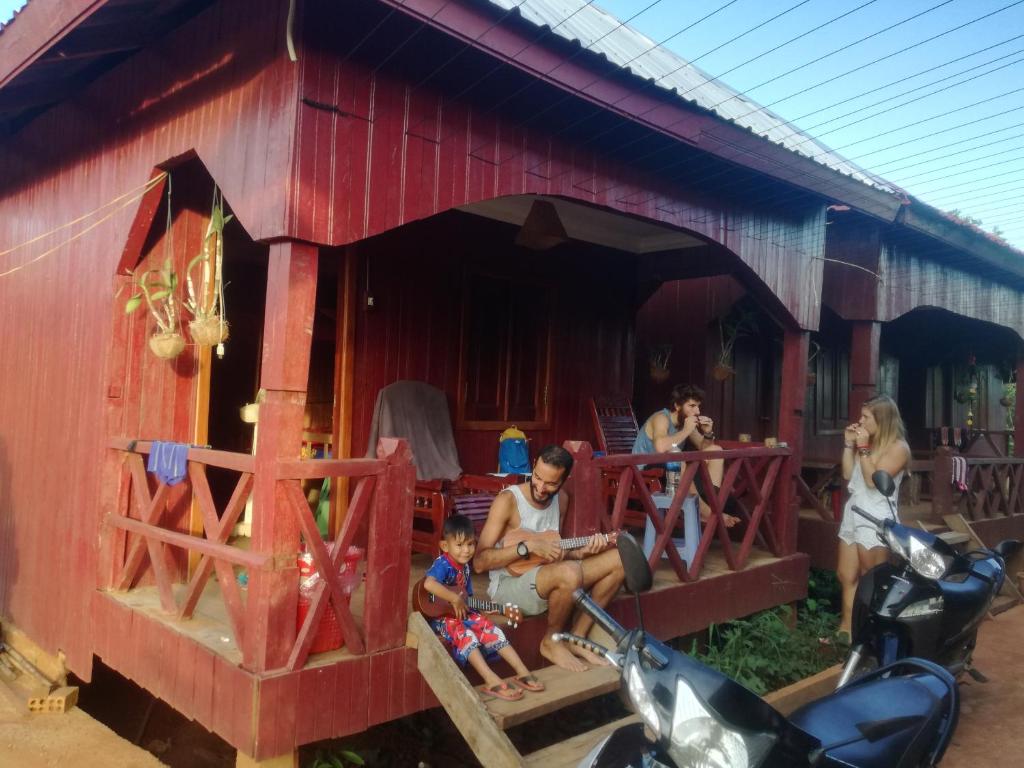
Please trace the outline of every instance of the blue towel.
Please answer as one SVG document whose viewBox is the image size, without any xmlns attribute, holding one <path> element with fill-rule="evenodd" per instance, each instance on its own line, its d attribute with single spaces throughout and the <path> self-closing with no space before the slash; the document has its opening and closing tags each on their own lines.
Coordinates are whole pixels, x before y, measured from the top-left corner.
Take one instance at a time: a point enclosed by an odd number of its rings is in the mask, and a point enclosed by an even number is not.
<svg viewBox="0 0 1024 768">
<path fill-rule="evenodd" d="M 176 485 L 183 480 L 187 472 L 187 459 L 189 448 L 188 444 L 170 442 L 152 441 L 147 467 L 148 472 L 153 472 L 160 481 L 170 486 Z"/>
</svg>

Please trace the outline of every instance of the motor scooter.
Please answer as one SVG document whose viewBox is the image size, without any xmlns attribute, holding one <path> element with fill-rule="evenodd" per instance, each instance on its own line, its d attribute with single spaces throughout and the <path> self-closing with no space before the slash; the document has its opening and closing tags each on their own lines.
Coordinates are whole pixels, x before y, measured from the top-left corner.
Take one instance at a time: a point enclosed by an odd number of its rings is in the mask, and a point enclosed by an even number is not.
<svg viewBox="0 0 1024 768">
<path fill-rule="evenodd" d="M 630 534 L 620 534 L 617 544 L 625 571 L 626 590 L 634 594 L 641 627 L 627 630 L 601 608 L 581 589 L 573 595 L 580 608 L 614 639 L 615 648 L 607 648 L 588 639 L 560 632 L 555 639 L 580 645 L 606 658 L 622 675 L 624 696 L 640 721 L 619 728 L 598 742 L 580 764 L 580 768 L 772 768 L 917 768 L 939 764 L 958 720 L 959 696 L 954 680 L 944 669 L 928 661 L 908 658 L 862 677 L 842 689 L 795 711 L 788 719 L 747 688 L 685 654 L 677 652 L 644 631 L 639 594 L 651 587 L 652 573 L 640 546 Z"/>
<path fill-rule="evenodd" d="M 963 555 L 933 533 L 898 523 L 892 499 L 895 487 L 892 477 L 880 469 L 872 475 L 872 482 L 888 501 L 893 519 L 880 519 L 855 505 L 851 510 L 876 526 L 880 540 L 895 556 L 896 562 L 883 563 L 868 571 L 859 581 L 854 600 L 850 651 L 837 687 L 845 685 L 862 669 L 886 665 L 909 656 L 924 658 L 942 665 L 956 678 L 966 672 L 979 681 L 985 681 L 985 676 L 971 666 L 980 624 L 1002 586 L 1005 575 L 1005 559 L 1022 547 L 1018 540 L 1005 540 L 992 549 L 980 549 Z"/>
</svg>

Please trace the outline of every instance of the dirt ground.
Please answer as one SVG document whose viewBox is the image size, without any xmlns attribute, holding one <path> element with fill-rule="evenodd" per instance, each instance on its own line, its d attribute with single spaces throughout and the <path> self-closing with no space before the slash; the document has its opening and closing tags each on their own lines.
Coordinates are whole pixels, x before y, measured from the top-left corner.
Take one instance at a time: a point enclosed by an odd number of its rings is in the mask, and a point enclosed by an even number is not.
<svg viewBox="0 0 1024 768">
<path fill-rule="evenodd" d="M 0 765 L 12 768 L 46 768 L 75 765 L 79 768 L 108 768 L 112 766 L 127 768 L 161 768 L 161 763 L 155 756 L 125 740 L 78 708 L 63 714 L 28 714 L 22 697 L 29 695 L 27 688 L 6 686 L 0 693 Z"/>
<path fill-rule="evenodd" d="M 980 684 L 971 680 L 961 685 L 961 716 L 952 743 L 942 764 L 943 768 L 980 768 L 984 766 L 1011 766 L 1024 764 L 1020 746 L 1021 714 L 1024 710 L 1024 621 L 1024 606 L 1018 606 L 982 624 L 975 656 L 975 667 L 989 678 L 989 683 Z"/>
</svg>

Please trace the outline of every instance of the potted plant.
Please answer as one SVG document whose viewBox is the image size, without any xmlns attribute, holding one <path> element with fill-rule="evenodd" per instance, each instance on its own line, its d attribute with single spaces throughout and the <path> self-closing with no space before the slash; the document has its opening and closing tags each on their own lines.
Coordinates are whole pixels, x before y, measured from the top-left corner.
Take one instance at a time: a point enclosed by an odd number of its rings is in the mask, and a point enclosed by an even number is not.
<svg viewBox="0 0 1024 768">
<path fill-rule="evenodd" d="M 667 344 L 661 344 L 652 346 L 649 352 L 649 372 L 651 380 L 657 383 L 662 383 L 668 380 L 670 373 L 668 366 L 668 362 L 672 351 L 672 346 Z"/>
<path fill-rule="evenodd" d="M 752 312 L 746 310 L 734 311 L 719 321 L 720 351 L 719 357 L 712 369 L 712 377 L 718 381 L 725 381 L 736 373 L 732 365 L 734 347 L 737 340 L 742 336 L 747 335 L 754 329 L 756 321 L 755 316 Z"/>
<path fill-rule="evenodd" d="M 223 355 L 222 343 L 227 340 L 229 332 L 228 324 L 224 316 L 223 277 L 223 232 L 225 224 L 234 217 L 224 215 L 222 194 L 215 186 L 210 218 L 200 251 L 188 264 L 185 271 L 187 295 L 183 303 L 193 317 L 189 324 L 189 329 L 195 343 L 208 346 L 218 345 L 218 355 Z"/>
<path fill-rule="evenodd" d="M 133 313 L 144 301 L 157 324 L 158 331 L 149 338 L 149 347 L 156 356 L 165 359 L 174 358 L 184 350 L 185 342 L 180 330 L 177 303 L 174 292 L 177 286 L 178 278 L 168 257 L 160 269 L 148 269 L 135 281 L 139 291 L 125 303 L 125 313 Z"/>
<path fill-rule="evenodd" d="M 806 382 L 808 387 L 816 385 L 816 371 L 814 367 L 815 360 L 821 350 L 820 344 L 812 340 L 809 343 L 809 354 L 807 364 Z"/>
</svg>

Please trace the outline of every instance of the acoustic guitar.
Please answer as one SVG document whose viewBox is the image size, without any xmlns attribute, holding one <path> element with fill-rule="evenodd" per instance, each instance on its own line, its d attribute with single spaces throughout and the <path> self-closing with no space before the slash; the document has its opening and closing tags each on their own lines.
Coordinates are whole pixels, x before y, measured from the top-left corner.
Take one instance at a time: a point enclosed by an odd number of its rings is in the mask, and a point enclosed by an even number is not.
<svg viewBox="0 0 1024 768">
<path fill-rule="evenodd" d="M 413 607 L 430 620 L 447 616 L 455 616 L 450 602 L 433 594 L 425 588 L 425 577 L 416 582 L 413 588 Z M 480 613 L 499 614 L 509 620 L 510 625 L 514 630 L 522 621 L 522 612 L 518 605 L 510 604 L 500 604 L 468 596 L 464 587 L 446 586 L 447 589 L 460 593 L 468 608 Z"/>
<path fill-rule="evenodd" d="M 564 539 L 560 538 L 560 533 L 554 530 L 539 532 L 521 528 L 517 528 L 507 532 L 503 541 L 503 548 L 515 548 L 520 542 L 525 541 L 531 553 L 528 557 L 517 560 L 506 566 L 506 571 L 515 576 L 519 576 L 538 566 L 549 562 L 540 556 L 533 553 L 530 544 L 535 541 L 545 541 L 557 543 L 562 550 L 566 551 L 584 548 L 590 541 L 593 535 Z M 604 534 L 598 534 L 604 541 L 605 547 L 614 543 L 619 532 L 611 532 Z"/>
</svg>

